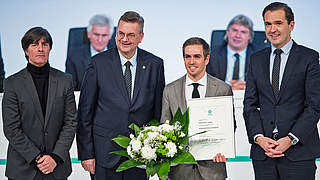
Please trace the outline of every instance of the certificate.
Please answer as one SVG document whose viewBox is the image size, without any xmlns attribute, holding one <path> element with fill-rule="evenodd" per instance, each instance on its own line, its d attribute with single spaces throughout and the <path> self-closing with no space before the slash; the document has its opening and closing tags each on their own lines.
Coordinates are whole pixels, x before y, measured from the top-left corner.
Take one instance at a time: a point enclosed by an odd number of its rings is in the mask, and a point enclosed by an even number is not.
<svg viewBox="0 0 320 180">
<path fill-rule="evenodd" d="M 189 136 L 201 132 L 206 131 L 205 133 L 193 136 L 189 140 L 189 152 L 194 156 L 196 160 L 212 160 L 217 153 L 221 153 L 223 155 L 227 158 L 234 158 L 235 156 L 234 126 L 233 103 L 232 96 L 222 96 L 218 97 L 214 97 L 191 99 L 187 101 L 189 108 Z"/>
</svg>

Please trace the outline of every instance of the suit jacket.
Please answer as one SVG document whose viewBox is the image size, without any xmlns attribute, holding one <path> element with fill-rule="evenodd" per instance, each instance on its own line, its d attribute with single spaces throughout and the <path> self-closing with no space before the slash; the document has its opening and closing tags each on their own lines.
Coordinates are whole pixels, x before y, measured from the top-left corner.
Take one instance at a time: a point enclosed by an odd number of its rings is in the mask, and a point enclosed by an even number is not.
<svg viewBox="0 0 320 180">
<path fill-rule="evenodd" d="M 247 79 L 244 102 L 244 110 L 243 114 L 245 120 L 248 137 L 251 144 L 251 158 L 255 160 L 262 160 L 266 158 L 264 151 L 259 145 L 254 142 L 254 136 L 258 134 L 262 134 L 267 137 L 272 137 L 272 132 L 276 123 L 279 133 L 279 138 L 287 136 L 289 132 L 293 133 L 299 140 L 298 144 L 292 146 L 284 153 L 287 158 L 293 161 L 309 160 L 314 159 L 320 156 L 320 144 L 317 123 L 320 117 L 320 77 L 319 54 L 315 51 L 297 44 L 293 42 L 283 76 L 280 88 L 279 97 L 275 99 L 270 81 L 270 72 L 269 68 L 270 60 L 271 48 L 267 48 L 256 53 L 251 56 L 251 63 L 247 75 Z"/>
<path fill-rule="evenodd" d="M 67 57 L 66 62 L 66 72 L 72 75 L 75 92 L 80 90 L 82 81 L 87 68 L 91 58 L 91 55 L 90 44 L 85 44 L 81 46 L 80 47 L 71 49 L 70 52 Z M 114 47 L 114 45 L 110 45 L 113 43 L 108 43 L 107 47 L 109 49 Z"/>
<path fill-rule="evenodd" d="M 109 152 L 122 149 L 111 139 L 119 135 L 129 136 L 129 131 L 128 127 L 132 122 L 140 126 L 147 124 L 152 119 L 160 120 L 161 110 L 161 102 L 163 89 L 165 84 L 164 75 L 163 60 L 146 51 L 139 48 L 137 50 L 137 65 L 134 83 L 133 97 L 130 99 L 126 90 L 119 54 L 117 48 L 114 48 L 101 53 L 93 57 L 86 72 L 81 90 L 78 112 L 78 127 L 77 134 L 78 156 L 80 160 L 95 158 L 97 163 L 101 166 L 107 168 L 113 168 L 120 158 L 120 156 L 113 154 Z"/>
<path fill-rule="evenodd" d="M 52 174 L 57 179 L 63 179 L 68 177 L 71 173 L 71 165 L 69 153 L 74 137 L 76 129 L 76 109 L 71 76 L 64 75 L 64 73 L 53 68 L 50 68 L 49 76 L 48 95 L 45 118 L 43 115 L 40 103 L 34 83 L 31 75 L 26 68 L 9 77 L 5 81 L 5 89 L 2 104 L 2 108 L 4 133 L 9 142 L 7 154 L 6 176 L 11 179 L 20 180 L 29 179 L 33 179 L 37 172 L 37 168 L 32 165 L 36 157 L 41 153 L 53 153 L 59 157 L 63 162 L 57 162 L 57 165 Z"/>
<path fill-rule="evenodd" d="M 167 120 L 171 120 L 179 107 L 183 113 L 187 110 L 185 91 L 186 75 L 171 83 L 166 86 L 163 92 L 161 122 L 165 122 Z M 203 179 L 207 179 L 214 180 L 219 179 L 219 180 L 227 178 L 225 163 L 215 163 L 211 160 L 206 161 L 199 161 L 197 166 L 201 176 Z M 207 87 L 205 97 L 226 96 L 233 96 L 232 90 L 230 86 L 224 82 L 218 79 L 213 77 L 208 74 L 207 79 Z M 190 175 L 188 175 L 187 168 L 191 169 L 190 172 L 192 171 L 192 165 L 179 165 L 172 168 L 170 175 L 170 179 L 174 180 L 177 179 L 192 179 Z M 198 177 L 194 179 L 199 179 Z"/>
<path fill-rule="evenodd" d="M 224 45 L 214 46 L 212 49 L 210 54 L 211 54 L 209 62 L 206 68 L 207 72 L 208 73 L 214 77 L 215 77 L 223 81 L 225 81 L 227 70 L 228 59 L 227 56 L 227 43 L 222 44 Z M 250 64 L 250 56 L 255 52 L 259 50 L 256 46 L 250 43 L 249 43 L 247 47 L 246 56 L 245 69 L 245 73 L 247 73 L 249 62 Z"/>
</svg>

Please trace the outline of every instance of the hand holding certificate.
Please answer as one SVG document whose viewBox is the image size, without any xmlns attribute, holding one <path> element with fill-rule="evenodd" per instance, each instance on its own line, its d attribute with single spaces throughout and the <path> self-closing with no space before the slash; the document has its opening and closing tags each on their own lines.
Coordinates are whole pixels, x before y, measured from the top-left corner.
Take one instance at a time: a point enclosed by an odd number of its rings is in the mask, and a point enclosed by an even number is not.
<svg viewBox="0 0 320 180">
<path fill-rule="evenodd" d="M 235 158 L 234 126 L 234 122 L 233 107 L 232 96 L 221 96 L 219 97 L 211 97 L 198 99 L 192 99 L 188 100 L 190 122 L 189 127 L 189 134 L 195 134 L 204 131 L 208 132 L 189 138 L 189 152 L 194 156 L 196 160 L 211 160 L 217 153 L 221 153 L 227 158 Z"/>
</svg>

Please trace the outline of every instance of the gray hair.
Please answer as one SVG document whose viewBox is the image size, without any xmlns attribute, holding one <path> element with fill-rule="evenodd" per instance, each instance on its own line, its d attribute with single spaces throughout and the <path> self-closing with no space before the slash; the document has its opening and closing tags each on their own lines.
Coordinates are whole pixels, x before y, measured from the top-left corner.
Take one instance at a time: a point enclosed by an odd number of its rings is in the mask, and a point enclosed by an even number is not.
<svg viewBox="0 0 320 180">
<path fill-rule="evenodd" d="M 230 26 L 234 25 L 232 24 L 237 24 L 242 25 L 248 28 L 250 31 L 251 38 L 249 42 L 252 43 L 254 35 L 253 27 L 253 23 L 251 19 L 248 17 L 242 14 L 241 14 L 239 15 L 238 15 L 231 19 L 232 20 L 228 23 L 227 30 L 229 30 Z M 228 39 L 226 38 L 228 38 L 226 34 L 225 34 L 224 38 L 227 43 Z"/>
<path fill-rule="evenodd" d="M 114 34 L 113 33 L 114 28 L 113 25 L 111 18 L 110 18 L 107 16 L 103 14 L 98 14 L 94 16 L 89 20 L 89 24 L 87 28 L 87 32 L 91 32 L 92 30 L 92 26 L 94 25 L 104 27 L 104 26 L 108 26 L 110 29 L 110 35 Z"/>
</svg>

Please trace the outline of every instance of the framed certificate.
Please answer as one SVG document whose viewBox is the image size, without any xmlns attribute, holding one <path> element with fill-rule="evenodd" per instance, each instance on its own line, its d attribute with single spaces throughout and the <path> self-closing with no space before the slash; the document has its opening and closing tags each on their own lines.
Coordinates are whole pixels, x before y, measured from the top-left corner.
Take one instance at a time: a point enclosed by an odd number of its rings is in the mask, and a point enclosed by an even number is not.
<svg viewBox="0 0 320 180">
<path fill-rule="evenodd" d="M 206 131 L 205 133 L 191 137 L 189 140 L 189 152 L 194 156 L 196 160 L 212 160 L 217 153 L 221 153 L 223 155 L 227 158 L 235 158 L 234 122 L 233 105 L 233 101 L 232 96 L 222 96 L 218 97 L 210 97 L 204 98 L 190 99 L 187 103 L 189 107 L 189 117 L 190 121 L 189 126 L 189 136 L 201 132 Z"/>
</svg>

